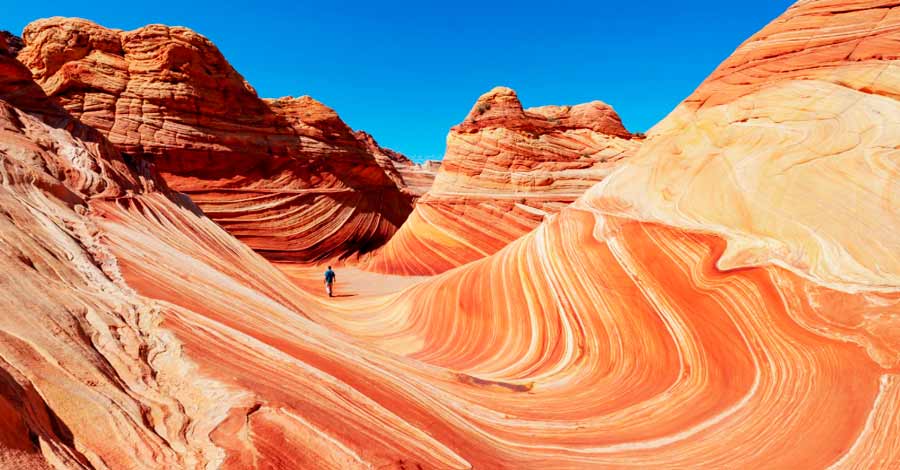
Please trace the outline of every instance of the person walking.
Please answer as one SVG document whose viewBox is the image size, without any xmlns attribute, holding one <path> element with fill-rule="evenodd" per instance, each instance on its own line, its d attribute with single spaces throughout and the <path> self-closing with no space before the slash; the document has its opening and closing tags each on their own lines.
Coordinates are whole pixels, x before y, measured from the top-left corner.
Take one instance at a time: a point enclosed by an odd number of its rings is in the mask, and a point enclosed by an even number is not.
<svg viewBox="0 0 900 470">
<path fill-rule="evenodd" d="M 331 266 L 328 267 L 324 274 L 325 280 L 325 286 L 329 297 L 333 297 L 333 285 L 336 279 L 336 275 Z"/>
</svg>

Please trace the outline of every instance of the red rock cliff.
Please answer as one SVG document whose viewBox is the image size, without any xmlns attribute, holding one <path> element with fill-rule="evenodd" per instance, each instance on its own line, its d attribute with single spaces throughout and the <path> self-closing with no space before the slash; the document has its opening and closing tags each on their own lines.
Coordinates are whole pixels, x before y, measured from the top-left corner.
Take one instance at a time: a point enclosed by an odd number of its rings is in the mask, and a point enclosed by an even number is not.
<svg viewBox="0 0 900 470">
<path fill-rule="evenodd" d="M 152 159 L 170 186 L 189 195 L 210 217 L 260 253 L 274 260 L 306 261 L 349 256 L 375 248 L 389 239 L 411 211 L 411 198 L 402 193 L 334 111 L 309 97 L 262 100 L 209 40 L 186 28 L 153 25 L 128 32 L 107 29 L 84 20 L 55 18 L 32 23 L 24 31 L 25 48 L 18 54 L 45 92 L 78 119 L 100 131 L 123 152 Z"/>
</svg>

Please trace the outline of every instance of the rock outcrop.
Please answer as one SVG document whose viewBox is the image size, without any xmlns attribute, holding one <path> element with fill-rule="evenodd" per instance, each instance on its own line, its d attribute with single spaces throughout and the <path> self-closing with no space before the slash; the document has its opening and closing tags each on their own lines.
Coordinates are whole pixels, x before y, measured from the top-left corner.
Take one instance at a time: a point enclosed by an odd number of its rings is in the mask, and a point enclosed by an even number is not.
<svg viewBox="0 0 900 470">
<path fill-rule="evenodd" d="M 371 154 L 375 156 L 378 163 L 395 183 L 399 187 L 416 198 L 420 197 L 429 190 L 434 180 L 436 173 L 440 166 L 440 162 L 427 161 L 423 164 L 417 164 L 401 153 L 380 146 L 371 135 L 363 131 L 355 131 L 357 138 L 364 143 Z"/>
<path fill-rule="evenodd" d="M 4 37 L 0 39 L 0 119 L 0 285 L 4 294 L 0 300 L 0 461 L 4 468 L 108 468 L 152 462 L 166 467 L 191 462 L 191 454 L 213 448 L 180 432 L 194 418 L 202 430 L 203 403 L 187 410 L 181 405 L 194 386 L 173 390 L 171 379 L 185 384 L 185 368 L 176 345 L 155 328 L 160 313 L 146 299 L 140 299 L 122 280 L 114 257 L 102 243 L 102 234 L 91 217 L 93 203 L 106 200 L 128 201 L 140 194 L 165 189 L 146 163 L 123 157 L 99 133 L 78 123 L 46 98 L 38 85 L 28 82 L 29 70 L 15 60 Z"/>
<path fill-rule="evenodd" d="M 0 70 L 16 72 L 0 75 L 0 287 L 0 449 L 0 466 L 21 469 L 73 468 L 371 468 L 467 468 L 465 462 L 446 447 L 396 415 L 339 376 L 348 364 L 357 362 L 351 375 L 374 385 L 390 380 L 381 371 L 367 372 L 366 362 L 384 354 L 359 348 L 313 322 L 299 290 L 273 266 L 210 220 L 185 195 L 169 190 L 150 162 L 120 152 L 100 133 L 85 126 L 44 97 L 10 85 L 26 83 L 27 69 L 13 58 L 0 37 Z M 401 392 L 395 399 L 412 400 L 411 392 Z"/>
<path fill-rule="evenodd" d="M 454 407 L 448 418 L 463 412 L 467 436 L 488 435 L 482 444 L 456 450 L 477 468 L 891 468 L 900 466 L 900 315 L 900 15 L 897 2 L 804 0 L 738 49 L 695 93 L 650 132 L 637 154 L 549 221 L 492 256 L 451 271 L 384 300 L 382 310 L 362 302 L 354 313 L 334 318 L 348 331 L 396 352 L 458 373 L 461 387 L 482 387 L 476 398 Z M 441 433 L 452 441 L 472 441 L 451 433 Z"/>
<path fill-rule="evenodd" d="M 574 106 L 546 106 L 524 110 L 514 90 L 498 87 L 481 96 L 463 123 L 452 128 L 447 138 L 446 154 L 432 187 L 417 203 L 412 215 L 393 239 L 364 265 L 377 272 L 404 274 L 435 274 L 494 253 L 536 227 L 548 216 L 557 212 L 610 173 L 621 160 L 634 153 L 639 144 L 624 127 L 612 107 L 598 101 Z"/>
<path fill-rule="evenodd" d="M 85 20 L 55 18 L 33 22 L 24 31 L 25 48 L 17 55 L 47 94 L 85 124 L 99 130 L 124 153 L 152 159 L 170 186 L 188 195 L 216 222 L 269 259 L 302 262 L 355 255 L 373 249 L 388 240 L 411 212 L 411 198 L 401 192 L 376 162 L 375 158 L 331 109 L 309 97 L 262 100 L 209 40 L 185 28 L 153 25 L 128 32 L 107 29 Z"/>
</svg>

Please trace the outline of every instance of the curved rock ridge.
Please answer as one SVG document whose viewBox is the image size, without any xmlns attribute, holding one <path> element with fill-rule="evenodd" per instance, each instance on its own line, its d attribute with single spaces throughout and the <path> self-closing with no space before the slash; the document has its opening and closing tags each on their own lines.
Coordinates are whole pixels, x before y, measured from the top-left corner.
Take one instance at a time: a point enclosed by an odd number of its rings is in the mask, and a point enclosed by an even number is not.
<svg viewBox="0 0 900 470">
<path fill-rule="evenodd" d="M 356 137 L 365 144 L 370 153 L 375 156 L 378 163 L 395 183 L 399 187 L 415 197 L 420 197 L 429 190 L 440 166 L 440 162 L 429 161 L 422 164 L 417 164 L 401 153 L 380 146 L 371 135 L 363 131 L 355 131 Z"/>
<path fill-rule="evenodd" d="M 691 108 L 705 106 L 710 107 L 734 101 L 740 97 L 766 88 L 774 81 L 807 80 L 824 80 L 870 94 L 896 96 L 892 80 L 879 80 L 873 73 L 872 64 L 886 64 L 900 58 L 893 23 L 897 14 L 895 1 L 883 0 L 875 2 L 866 0 L 799 1 L 783 15 L 746 41 L 734 55 L 730 56 L 683 104 Z M 880 85 L 888 85 L 886 90 L 871 87 Z"/>
<path fill-rule="evenodd" d="M 323 371 L 331 366 L 311 365 L 323 352 L 348 354 L 342 340 L 305 319 L 292 297 L 304 295 L 268 263 L 207 218 L 185 198 L 147 190 L 131 179 L 116 184 L 107 167 L 117 158 L 0 101 L 0 154 L 4 179 L 0 189 L 0 281 L 5 291 L 0 307 L 0 461 L 6 468 L 371 468 L 404 468 L 406 464 L 428 468 L 469 468 L 459 456 L 345 382 Z M 333 369 L 363 378 L 365 366 L 358 358 L 378 358 L 378 352 L 351 348 L 349 355 L 336 361 Z M 139 292 L 174 292 L 178 305 L 141 296 Z M 363 380 L 379 383 L 389 380 L 380 372 Z M 156 254 L 169 268 L 157 272 Z M 250 320 L 255 314 L 265 325 Z M 72 180 L 58 180 L 60 172 Z"/>
<path fill-rule="evenodd" d="M 573 106 L 546 106 L 524 110 L 514 90 L 498 87 L 480 97 L 463 123 L 452 128 L 447 138 L 447 150 L 441 167 L 430 190 L 417 203 L 412 214 L 394 238 L 365 263 L 366 268 L 378 272 L 414 275 L 439 273 L 491 254 L 533 229 L 547 217 L 573 201 L 591 186 L 609 174 L 619 161 L 634 153 L 639 144 L 623 126 L 619 117 L 611 107 L 599 101 Z"/>
<path fill-rule="evenodd" d="M 47 94 L 84 123 L 99 130 L 124 153 L 152 158 L 170 186 L 189 195 L 215 222 L 270 259 L 303 262 L 356 255 L 385 243 L 411 212 L 411 197 L 401 191 L 333 110 L 309 97 L 262 100 L 209 40 L 186 28 L 152 25 L 128 32 L 107 29 L 82 19 L 52 18 L 31 23 L 24 31 L 25 48 L 17 55 Z"/>
</svg>

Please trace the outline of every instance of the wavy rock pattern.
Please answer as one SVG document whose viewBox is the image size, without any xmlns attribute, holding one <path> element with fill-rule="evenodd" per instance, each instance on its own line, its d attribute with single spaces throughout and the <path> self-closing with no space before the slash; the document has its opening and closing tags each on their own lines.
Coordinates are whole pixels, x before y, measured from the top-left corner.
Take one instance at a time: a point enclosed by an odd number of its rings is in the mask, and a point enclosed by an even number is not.
<svg viewBox="0 0 900 470">
<path fill-rule="evenodd" d="M 310 321 L 293 299 L 305 297 L 277 269 L 210 220 L 186 197 L 168 190 L 152 165 L 141 159 L 121 155 L 101 134 L 82 125 L 38 93 L 26 94 L 8 84 L 27 76 L 27 69 L 12 58 L 5 43 L 0 40 L 0 68 L 17 72 L 0 76 L 0 269 L 0 389 L 0 465 L 11 468 L 337 468 L 463 468 L 468 466 L 449 449 L 348 384 L 352 377 L 377 383 L 386 381 L 388 372 L 366 372 L 384 353 L 366 350 Z M 18 108 L 19 102 L 34 106 L 41 103 L 46 113 Z M 349 374 L 344 380 L 329 374 L 328 369 Z M 163 301 L 169 292 L 178 299 L 178 304 Z"/>
<path fill-rule="evenodd" d="M 894 468 L 900 464 L 900 340 L 898 336 L 900 191 L 900 108 L 894 52 L 900 52 L 900 6 L 874 1 L 809 0 L 800 2 L 735 53 L 736 58 L 766 48 L 764 68 L 782 72 L 826 38 L 835 46 L 851 40 L 856 51 L 880 50 L 805 72 L 776 73 L 758 85 L 719 71 L 652 131 L 638 153 L 566 208 L 498 252 L 394 293 L 330 299 L 306 291 L 205 216 L 185 198 L 169 192 L 144 160 L 121 156 L 106 142 L 48 107 L 47 117 L 28 114 L 17 103 L 39 104 L 41 96 L 22 92 L 0 93 L 0 286 L 0 379 L 0 462 L 16 467 L 99 468 L 560 468 Z M 0 49 L 0 68 L 20 71 Z M 726 89 L 729 99 L 696 99 L 715 95 Z M 0 74 L 0 91 L 13 89 Z"/>
<path fill-rule="evenodd" d="M 612 108 L 600 101 L 570 107 L 548 106 L 524 110 L 514 91 L 500 86 L 480 97 L 464 122 L 452 129 L 447 139 L 447 151 L 440 170 L 429 192 L 418 201 L 408 221 L 383 249 L 365 264 L 366 268 L 378 272 L 413 275 L 438 273 L 494 253 L 509 243 L 532 230 L 547 217 L 573 201 L 594 184 L 608 175 L 619 161 L 635 152 L 638 146 Z"/>
<path fill-rule="evenodd" d="M 550 222 L 491 257 L 450 272 L 391 299 L 381 312 L 361 310 L 343 320 L 348 331 L 411 357 L 466 374 L 460 381 L 485 387 L 485 393 L 463 407 L 498 448 L 486 466 L 691 468 L 891 468 L 900 465 L 895 429 L 900 415 L 898 398 L 900 275 L 900 145 L 897 61 L 900 48 L 900 6 L 890 2 L 802 1 L 740 48 L 692 97 L 652 130 L 637 154 Z M 491 401 L 504 392 L 512 397 Z"/>
<path fill-rule="evenodd" d="M 351 256 L 383 244 L 411 212 L 411 197 L 400 192 L 366 148 L 332 110 L 309 97 L 261 100 L 209 40 L 185 28 L 153 25 L 128 32 L 106 29 L 85 20 L 56 18 L 33 22 L 24 30 L 25 47 L 17 57 L 31 69 L 36 82 L 71 114 L 105 134 L 122 152 L 152 158 L 170 186 L 189 195 L 215 222 L 270 259 L 304 261 Z"/>
</svg>

